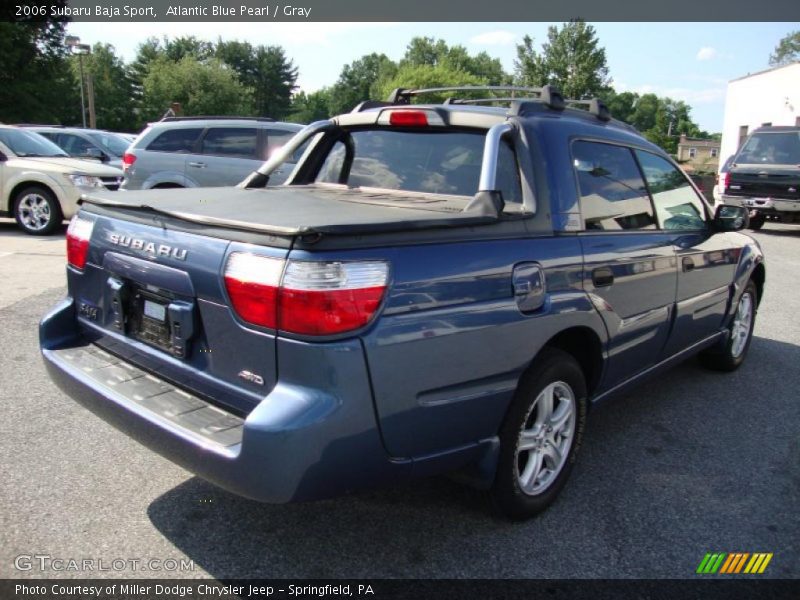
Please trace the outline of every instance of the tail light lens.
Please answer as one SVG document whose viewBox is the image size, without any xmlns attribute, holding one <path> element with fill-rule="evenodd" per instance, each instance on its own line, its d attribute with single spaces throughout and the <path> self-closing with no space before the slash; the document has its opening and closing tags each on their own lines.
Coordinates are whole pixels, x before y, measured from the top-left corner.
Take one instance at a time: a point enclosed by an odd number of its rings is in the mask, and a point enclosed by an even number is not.
<svg viewBox="0 0 800 600">
<path fill-rule="evenodd" d="M 730 183 L 730 171 L 723 173 L 721 183 L 721 193 L 725 193 Z"/>
<path fill-rule="evenodd" d="M 232 253 L 228 260 L 224 276 L 226 288 L 235 312 L 246 322 L 301 335 L 320 336 L 339 334 L 358 329 L 369 323 L 380 307 L 388 282 L 388 263 L 379 261 L 337 262 L 281 260 L 248 253 Z"/>
<path fill-rule="evenodd" d="M 86 263 L 94 221 L 81 218 L 77 215 L 71 219 L 66 235 L 67 247 L 67 258 L 68 264 L 79 269 L 83 269 Z"/>
<path fill-rule="evenodd" d="M 279 304 L 279 329 L 289 332 L 308 335 L 331 335 L 359 329 L 370 321 L 380 306 L 388 281 L 388 264 L 379 261 L 347 262 L 289 261 L 282 281 Z"/>
<path fill-rule="evenodd" d="M 249 253 L 237 252 L 231 254 L 227 262 L 224 277 L 225 285 L 235 312 L 246 322 L 265 327 L 277 328 L 277 302 L 279 285 L 284 266 L 284 260 Z"/>
<path fill-rule="evenodd" d="M 124 152 L 122 159 L 122 168 L 124 172 L 127 172 L 133 165 L 137 159 L 136 155 L 128 152 Z"/>
</svg>

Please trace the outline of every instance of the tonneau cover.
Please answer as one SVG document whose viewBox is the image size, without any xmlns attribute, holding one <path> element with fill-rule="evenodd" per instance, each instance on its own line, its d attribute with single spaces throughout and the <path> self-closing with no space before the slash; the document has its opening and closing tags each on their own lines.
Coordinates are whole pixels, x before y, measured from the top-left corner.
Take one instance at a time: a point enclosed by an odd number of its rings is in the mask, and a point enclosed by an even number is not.
<svg viewBox="0 0 800 600">
<path fill-rule="evenodd" d="M 83 197 L 82 201 L 100 206 L 151 210 L 190 222 L 281 235 L 298 235 L 321 234 L 345 235 L 447 227 L 461 227 L 494 223 L 499 219 L 480 211 L 464 210 L 470 199 L 452 196 L 348 188 L 344 186 L 315 184 L 304 186 L 282 186 L 254 189 L 228 187 L 208 188 L 160 189 L 90 194 Z"/>
</svg>

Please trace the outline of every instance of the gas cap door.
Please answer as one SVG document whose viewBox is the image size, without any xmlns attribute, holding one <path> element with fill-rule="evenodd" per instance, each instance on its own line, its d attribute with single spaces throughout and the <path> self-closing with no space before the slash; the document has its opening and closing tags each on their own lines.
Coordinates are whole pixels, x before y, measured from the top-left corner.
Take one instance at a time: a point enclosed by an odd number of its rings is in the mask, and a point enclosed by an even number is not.
<svg viewBox="0 0 800 600">
<path fill-rule="evenodd" d="M 512 275 L 512 284 L 514 297 L 521 312 L 531 312 L 537 310 L 542 307 L 546 299 L 546 295 L 544 271 L 539 263 L 533 262 L 526 262 L 515 265 Z"/>
</svg>

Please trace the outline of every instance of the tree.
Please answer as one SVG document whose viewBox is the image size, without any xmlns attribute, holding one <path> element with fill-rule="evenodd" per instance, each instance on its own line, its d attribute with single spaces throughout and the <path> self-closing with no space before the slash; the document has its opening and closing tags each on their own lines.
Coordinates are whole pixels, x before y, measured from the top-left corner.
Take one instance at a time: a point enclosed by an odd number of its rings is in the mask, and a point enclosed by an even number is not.
<svg viewBox="0 0 800 600">
<path fill-rule="evenodd" d="M 428 65 L 429 66 L 442 66 L 452 70 L 463 71 L 483 80 L 488 85 L 498 85 L 510 82 L 511 77 L 504 72 L 500 60 L 489 56 L 485 51 L 474 56 L 470 55 L 464 46 L 458 45 L 450 47 L 443 39 L 436 40 L 430 37 L 414 37 L 408 45 L 404 56 L 399 63 L 399 67 Z"/>
<path fill-rule="evenodd" d="M 219 40 L 214 51 L 216 57 L 234 70 L 237 74 L 241 83 L 252 90 L 254 115 L 284 119 L 291 111 L 291 98 L 296 86 L 298 70 L 286 56 L 282 46 L 253 46 L 249 43 L 236 41 L 226 42 Z"/>
<path fill-rule="evenodd" d="M 383 54 L 372 53 L 344 66 L 337 81 L 330 89 L 329 108 L 331 114 L 338 114 L 350 111 L 362 101 L 370 99 L 380 99 L 381 82 L 391 78 L 397 73 L 397 65 Z"/>
<path fill-rule="evenodd" d="M 548 27 L 548 41 L 542 45 L 541 54 L 533 48 L 534 40 L 529 36 L 525 36 L 522 44 L 517 46 L 517 59 L 515 63 L 516 79 L 520 85 L 537 86 L 552 84 L 558 86 L 565 97 L 579 99 L 600 96 L 607 92 L 611 82 L 604 48 L 600 47 L 594 27 L 582 21 L 577 20 L 562 24 L 561 28 L 554 26 Z"/>
<path fill-rule="evenodd" d="M 783 37 L 776 46 L 774 52 L 770 55 L 769 62 L 770 66 L 778 66 L 787 64 L 800 59 L 800 29 Z"/>
<path fill-rule="evenodd" d="M 326 88 L 307 94 L 304 92 L 299 92 L 292 98 L 292 112 L 287 119 L 291 122 L 305 124 L 320 120 L 329 118 L 332 114 L 330 110 L 330 89 Z"/>
<path fill-rule="evenodd" d="M 139 122 L 135 108 L 134 85 L 128 70 L 123 62 L 115 53 L 113 45 L 96 43 L 91 54 L 83 57 L 84 71 L 92 76 L 95 100 L 97 124 L 98 128 L 122 131 L 132 131 L 138 128 Z M 70 58 L 75 85 L 79 85 L 80 77 L 80 69 L 77 55 Z"/>
<path fill-rule="evenodd" d="M 394 77 L 382 83 L 381 96 L 386 98 L 395 88 L 419 88 L 442 87 L 464 85 L 487 85 L 486 80 L 471 73 L 444 65 L 407 65 L 399 68 Z M 430 94 L 425 96 L 425 101 L 443 101 L 449 94 Z"/>
<path fill-rule="evenodd" d="M 239 115 L 252 113 L 252 95 L 248 89 L 240 83 L 234 71 L 216 59 L 211 59 L 204 63 L 191 56 L 186 56 L 176 63 L 165 57 L 160 57 L 149 64 L 148 73 L 143 82 L 142 117 L 146 120 L 158 119 L 163 115 L 172 102 L 180 102 L 186 115 Z"/>
<path fill-rule="evenodd" d="M 0 22 L 0 122 L 76 123 L 80 118 L 79 89 L 72 78 L 66 61 L 67 49 L 64 43 L 65 23 L 52 21 Z M 55 3 L 62 5 L 64 1 Z"/>
</svg>

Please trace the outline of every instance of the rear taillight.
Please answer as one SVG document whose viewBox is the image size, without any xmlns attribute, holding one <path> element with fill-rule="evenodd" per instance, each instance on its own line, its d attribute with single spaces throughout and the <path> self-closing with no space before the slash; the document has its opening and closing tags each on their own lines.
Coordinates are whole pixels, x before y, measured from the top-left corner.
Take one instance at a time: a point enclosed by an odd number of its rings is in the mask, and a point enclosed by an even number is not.
<svg viewBox="0 0 800 600">
<path fill-rule="evenodd" d="M 132 167 L 135 162 L 137 158 L 134 154 L 128 152 L 124 152 L 122 159 L 122 168 L 125 173 Z"/>
<path fill-rule="evenodd" d="M 67 246 L 67 258 L 68 264 L 79 269 L 83 269 L 86 263 L 94 221 L 83 219 L 76 215 L 72 219 L 69 225 L 66 236 Z"/>
<path fill-rule="evenodd" d="M 721 190 L 721 193 L 726 193 L 728 186 L 729 188 L 730 180 L 730 171 L 723 173 L 720 186 Z"/>
<path fill-rule="evenodd" d="M 265 327 L 277 328 L 277 295 L 284 264 L 284 260 L 247 253 L 237 252 L 231 254 L 227 261 L 224 278 L 226 288 L 235 312 L 246 322 Z"/>
<path fill-rule="evenodd" d="M 246 322 L 301 335 L 320 336 L 339 334 L 358 329 L 369 323 L 380 307 L 388 283 L 388 264 L 380 261 L 337 262 L 281 260 L 248 253 L 232 253 L 228 260 L 224 276 L 226 288 L 235 312 Z"/>
</svg>

